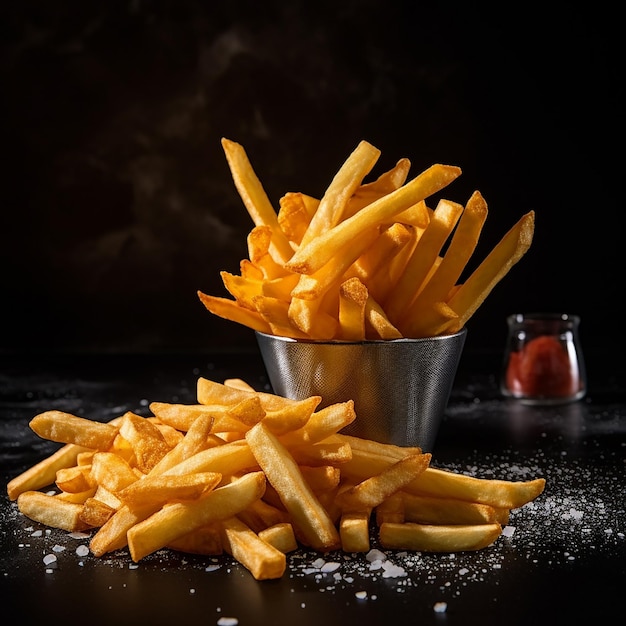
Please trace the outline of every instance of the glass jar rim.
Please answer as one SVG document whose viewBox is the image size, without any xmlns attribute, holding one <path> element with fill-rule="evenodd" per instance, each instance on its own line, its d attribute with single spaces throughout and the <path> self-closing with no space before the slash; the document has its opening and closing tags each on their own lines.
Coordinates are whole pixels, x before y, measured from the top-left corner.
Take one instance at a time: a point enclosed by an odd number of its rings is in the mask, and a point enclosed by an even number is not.
<svg viewBox="0 0 626 626">
<path fill-rule="evenodd" d="M 568 322 L 574 324 L 578 324 L 580 321 L 580 317 L 576 314 L 563 313 L 545 312 L 537 312 L 533 313 L 514 313 L 507 316 L 507 322 L 510 324 L 528 322 Z"/>
</svg>

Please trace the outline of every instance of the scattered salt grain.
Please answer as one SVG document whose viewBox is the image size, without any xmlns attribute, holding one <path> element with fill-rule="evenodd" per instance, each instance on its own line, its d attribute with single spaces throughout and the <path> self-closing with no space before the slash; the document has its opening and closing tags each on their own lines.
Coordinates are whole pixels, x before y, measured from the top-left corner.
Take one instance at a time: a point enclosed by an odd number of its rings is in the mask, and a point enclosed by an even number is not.
<svg viewBox="0 0 626 626">
<path fill-rule="evenodd" d="M 406 570 L 402 567 L 386 561 L 383 565 L 383 578 L 395 578 L 408 576 Z"/>
<path fill-rule="evenodd" d="M 56 555 L 52 554 L 47 554 L 43 559 L 43 563 L 46 565 L 50 565 L 56 563 L 57 559 Z"/>
<path fill-rule="evenodd" d="M 237 618 L 231 617 L 220 617 L 217 622 L 217 626 L 237 626 L 239 622 Z"/>
<path fill-rule="evenodd" d="M 77 547 L 75 551 L 77 555 L 77 556 L 82 557 L 87 556 L 89 553 L 89 549 L 87 545 L 82 544 Z"/>
<path fill-rule="evenodd" d="M 211 572 L 216 571 L 220 569 L 220 565 L 218 564 L 211 564 L 213 565 L 208 565 L 205 569 L 206 572 Z"/>
<path fill-rule="evenodd" d="M 336 562 L 326 562 L 319 570 L 323 573 L 330 573 L 335 571 L 341 567 L 340 563 Z"/>
<path fill-rule="evenodd" d="M 433 607 L 434 612 L 438 613 L 442 613 L 446 612 L 447 608 L 447 603 L 445 602 L 436 602 Z"/>
<path fill-rule="evenodd" d="M 367 597 L 367 592 L 365 591 L 359 591 L 355 593 L 355 597 L 359 599 L 366 599 Z"/>
<path fill-rule="evenodd" d="M 383 561 L 387 558 L 385 554 L 381 551 L 376 549 L 372 549 L 366 554 L 366 558 L 369 562 L 378 561 Z"/>
<path fill-rule="evenodd" d="M 57 544 L 52 548 L 53 552 L 55 552 L 59 553 L 65 551 L 66 548 Z"/>
<path fill-rule="evenodd" d="M 41 530 L 36 530 L 30 535 L 33 537 L 41 537 L 43 534 Z"/>
<path fill-rule="evenodd" d="M 514 526 L 506 525 L 502 530 L 502 536 L 507 537 L 512 537 L 515 532 L 516 528 Z"/>
<path fill-rule="evenodd" d="M 73 539 L 87 539 L 91 536 L 88 534 L 83 532 L 79 532 L 77 530 L 76 532 L 72 532 L 68 534 L 69 537 Z"/>
</svg>

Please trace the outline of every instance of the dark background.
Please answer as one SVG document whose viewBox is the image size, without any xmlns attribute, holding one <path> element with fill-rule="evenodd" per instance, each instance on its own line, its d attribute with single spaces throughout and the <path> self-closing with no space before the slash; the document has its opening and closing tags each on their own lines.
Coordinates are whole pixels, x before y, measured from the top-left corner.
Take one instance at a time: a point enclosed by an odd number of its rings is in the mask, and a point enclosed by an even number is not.
<svg viewBox="0 0 626 626">
<path fill-rule="evenodd" d="M 375 175 L 405 156 L 411 159 L 413 176 L 436 161 L 461 166 L 464 174 L 443 195 L 464 204 L 475 188 L 484 194 L 491 210 L 476 255 L 479 260 L 527 210 L 536 210 L 536 233 L 530 251 L 491 294 L 469 323 L 468 351 L 500 351 L 505 340 L 505 316 L 516 311 L 561 311 L 580 314 L 584 352 L 612 360 L 624 349 L 621 306 L 624 231 L 622 70 L 618 13 L 599 4 L 499 4 L 380 1 L 150 2 L 141 0 L 60 2 L 6 2 L 0 11 L 2 102 L 2 221 L 0 232 L 3 319 L 0 350 L 4 354 L 100 352 L 120 353 L 199 352 L 255 348 L 253 332 L 210 315 L 198 301 L 196 290 L 225 296 L 219 271 L 238 272 L 251 222 L 234 188 L 219 141 L 224 136 L 243 144 L 274 206 L 287 190 L 321 196 L 339 167 L 362 138 L 383 150 Z"/>
</svg>

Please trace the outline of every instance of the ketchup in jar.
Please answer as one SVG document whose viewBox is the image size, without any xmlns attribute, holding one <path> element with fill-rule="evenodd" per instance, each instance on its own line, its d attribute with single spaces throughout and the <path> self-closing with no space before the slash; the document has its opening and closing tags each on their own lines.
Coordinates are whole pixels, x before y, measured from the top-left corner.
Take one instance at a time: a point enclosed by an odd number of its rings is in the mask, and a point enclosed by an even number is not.
<svg viewBox="0 0 626 626">
<path fill-rule="evenodd" d="M 508 340 L 501 382 L 501 390 L 505 396 L 516 398 L 528 404 L 556 404 L 574 401 L 583 397 L 586 391 L 585 370 L 578 335 L 579 317 L 563 314 L 516 314 L 507 317 L 508 331 Z"/>
</svg>

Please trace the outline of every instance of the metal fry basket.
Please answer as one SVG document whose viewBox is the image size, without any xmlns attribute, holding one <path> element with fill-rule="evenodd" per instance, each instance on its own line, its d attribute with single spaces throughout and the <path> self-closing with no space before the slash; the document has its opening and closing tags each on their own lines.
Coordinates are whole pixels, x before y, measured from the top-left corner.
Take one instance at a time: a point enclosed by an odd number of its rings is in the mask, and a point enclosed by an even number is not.
<svg viewBox="0 0 626 626">
<path fill-rule="evenodd" d="M 352 399 L 355 404 L 356 420 L 341 432 L 348 434 L 402 446 L 418 446 L 427 452 L 432 450 L 450 395 L 468 330 L 463 329 L 456 334 L 427 338 L 356 342 L 317 342 L 297 340 L 256 332 L 256 337 L 272 388 L 275 394 L 294 399 L 301 399 L 315 395 L 322 396 L 322 401 L 319 408 Z"/>
</svg>

